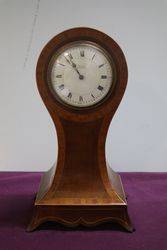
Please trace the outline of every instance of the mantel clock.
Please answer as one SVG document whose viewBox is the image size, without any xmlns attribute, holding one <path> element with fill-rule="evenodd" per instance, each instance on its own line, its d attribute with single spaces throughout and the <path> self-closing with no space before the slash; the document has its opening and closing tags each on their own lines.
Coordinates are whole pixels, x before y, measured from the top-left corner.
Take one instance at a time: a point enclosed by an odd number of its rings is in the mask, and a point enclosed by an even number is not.
<svg viewBox="0 0 167 250">
<path fill-rule="evenodd" d="M 133 230 L 127 210 L 127 202 L 120 176 L 111 169 L 106 162 L 105 151 L 105 145 L 108 128 L 122 98 L 126 87 L 128 74 L 126 61 L 123 52 L 115 41 L 107 35 L 94 29 L 81 27 L 68 30 L 61 33 L 56 36 L 45 46 L 40 55 L 37 64 L 36 75 L 39 92 L 54 123 L 57 132 L 58 142 L 58 155 L 56 164 L 42 177 L 40 187 L 35 202 L 33 216 L 28 228 L 31 231 L 38 227 L 41 223 L 48 221 L 54 221 L 72 227 L 79 225 L 92 226 L 104 222 L 115 222 L 119 224 L 129 231 Z"/>
</svg>

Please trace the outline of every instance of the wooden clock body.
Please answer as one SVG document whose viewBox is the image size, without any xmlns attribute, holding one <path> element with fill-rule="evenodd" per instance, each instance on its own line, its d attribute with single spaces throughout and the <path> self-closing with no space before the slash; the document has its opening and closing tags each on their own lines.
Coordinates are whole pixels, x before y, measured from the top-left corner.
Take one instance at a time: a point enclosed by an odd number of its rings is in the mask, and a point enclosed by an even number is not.
<svg viewBox="0 0 167 250">
<path fill-rule="evenodd" d="M 92 226 L 104 222 L 117 222 L 129 231 L 133 230 L 127 211 L 127 203 L 120 176 L 111 169 L 106 162 L 105 151 L 105 142 L 109 125 L 122 98 L 127 84 L 127 65 L 122 51 L 115 41 L 105 34 L 99 31 L 88 28 L 75 28 L 63 32 L 56 36 L 44 47 L 38 60 L 36 74 L 39 92 L 51 116 L 56 128 L 58 140 L 58 156 L 56 164 L 43 176 L 35 202 L 33 216 L 31 221 L 28 227 L 28 231 L 32 231 L 42 223 L 48 221 L 54 221 L 69 226 L 73 227 L 80 224 L 88 226 Z M 106 50 L 111 56 L 115 66 L 116 74 L 116 78 L 114 88 L 104 101 L 98 105 L 89 108 L 77 110 L 64 105 L 57 100 L 51 92 L 48 85 L 47 76 L 48 66 L 51 59 L 56 50 L 67 44 L 78 40 L 94 42 Z"/>
</svg>

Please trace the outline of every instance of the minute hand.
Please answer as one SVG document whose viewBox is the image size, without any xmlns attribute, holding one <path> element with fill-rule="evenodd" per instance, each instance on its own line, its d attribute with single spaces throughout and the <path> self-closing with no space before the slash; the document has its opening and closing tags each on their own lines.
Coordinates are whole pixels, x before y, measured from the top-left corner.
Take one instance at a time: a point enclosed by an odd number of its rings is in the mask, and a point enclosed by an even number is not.
<svg viewBox="0 0 167 250">
<path fill-rule="evenodd" d="M 82 76 L 76 67 L 76 64 L 71 60 L 69 60 L 69 59 L 65 57 L 67 61 L 75 70 L 78 74 L 79 75 L 79 79 L 83 79 L 84 78 L 83 75 Z"/>
</svg>

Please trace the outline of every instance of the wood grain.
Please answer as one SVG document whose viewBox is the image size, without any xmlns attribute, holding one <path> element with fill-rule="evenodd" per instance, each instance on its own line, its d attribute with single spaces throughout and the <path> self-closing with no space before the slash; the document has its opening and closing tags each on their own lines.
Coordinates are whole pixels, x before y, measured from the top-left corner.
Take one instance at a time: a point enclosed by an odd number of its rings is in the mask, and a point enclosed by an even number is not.
<svg viewBox="0 0 167 250">
<path fill-rule="evenodd" d="M 115 41 L 105 34 L 97 30 L 83 27 L 71 29 L 63 32 L 54 37 L 43 49 L 38 60 L 36 73 L 38 89 L 40 94 L 47 109 L 51 116 L 56 128 L 58 140 L 58 154 L 57 163 L 43 176 L 38 194 L 35 203 L 33 216 L 28 228 L 29 232 L 33 230 L 45 221 L 56 221 L 69 226 L 76 226 L 79 224 L 90 226 L 107 221 L 113 221 L 118 223 L 129 231 L 133 230 L 127 211 L 127 203 L 121 180 L 118 174 L 109 168 L 106 162 L 105 151 L 105 143 L 109 125 L 123 96 L 126 87 L 128 74 L 126 61 L 123 52 Z M 76 110 L 69 106 L 64 105 L 55 98 L 48 85 L 47 75 L 49 63 L 55 52 L 63 46 L 71 42 L 79 40 L 88 41 L 96 43 L 106 50 L 112 58 L 115 66 L 116 74 L 116 81 L 113 89 L 104 102 L 97 106 L 81 110 Z"/>
</svg>

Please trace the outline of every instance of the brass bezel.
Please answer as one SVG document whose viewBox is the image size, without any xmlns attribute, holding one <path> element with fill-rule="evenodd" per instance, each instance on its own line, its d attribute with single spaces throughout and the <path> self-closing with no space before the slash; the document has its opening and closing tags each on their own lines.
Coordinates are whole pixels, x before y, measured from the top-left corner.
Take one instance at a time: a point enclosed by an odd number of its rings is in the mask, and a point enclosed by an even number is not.
<svg viewBox="0 0 167 250">
<path fill-rule="evenodd" d="M 52 56 L 47 68 L 47 80 L 49 88 L 54 98 L 61 104 L 67 107 L 68 108 L 76 110 L 80 110 L 91 109 L 95 107 L 99 106 L 107 100 L 112 93 L 114 89 L 116 81 L 116 68 L 113 59 L 109 53 L 100 45 L 94 42 L 85 40 L 76 40 L 78 41 L 70 42 L 68 43 L 59 48 L 58 50 L 54 51 L 54 53 Z M 113 75 L 112 79 L 112 83 L 110 88 L 107 94 L 98 102 L 91 105 L 85 106 L 77 106 L 70 104 L 66 102 L 62 99 L 60 97 L 53 88 L 51 78 L 51 72 L 53 64 L 56 60 L 60 54 L 62 54 L 68 47 L 68 49 L 76 45 L 88 45 L 95 48 L 105 55 L 111 66 Z"/>
</svg>

